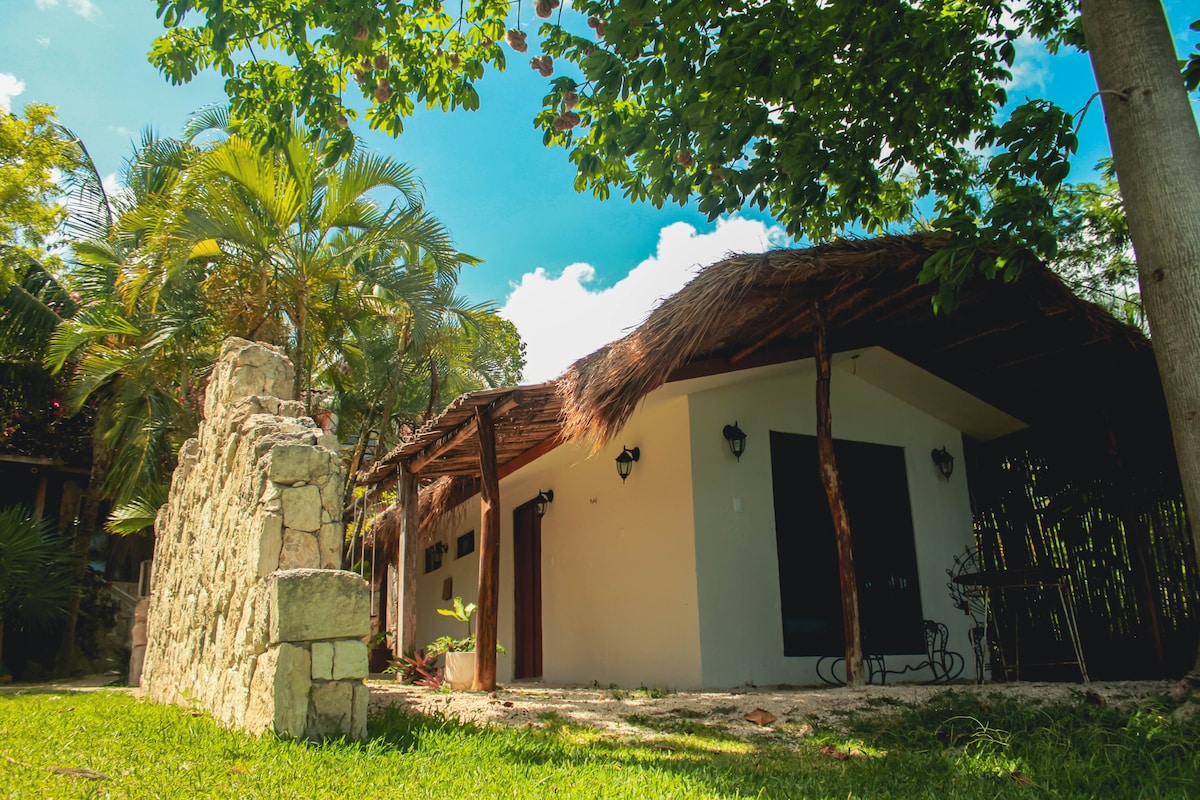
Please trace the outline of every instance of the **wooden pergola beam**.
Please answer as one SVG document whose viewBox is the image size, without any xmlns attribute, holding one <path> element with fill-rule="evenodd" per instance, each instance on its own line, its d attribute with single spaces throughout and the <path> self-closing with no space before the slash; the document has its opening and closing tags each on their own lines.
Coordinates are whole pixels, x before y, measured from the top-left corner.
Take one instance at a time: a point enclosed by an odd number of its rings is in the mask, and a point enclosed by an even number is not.
<svg viewBox="0 0 1200 800">
<path fill-rule="evenodd" d="M 397 600 L 397 631 L 395 641 L 398 648 L 397 657 L 414 653 L 416 648 L 416 625 L 417 621 L 416 592 L 418 561 L 418 530 L 419 526 L 417 477 L 402 462 L 399 467 L 397 503 L 400 515 L 400 527 L 397 554 L 398 583 Z"/>
<path fill-rule="evenodd" d="M 476 416 L 431 444 L 415 455 L 409 461 L 409 468 L 414 474 L 418 474 L 431 463 L 460 444 L 477 434 L 480 408 L 476 406 Z M 501 401 L 483 411 L 491 419 L 504 415 L 519 405 L 522 399 L 520 391 L 515 391 Z"/>
<path fill-rule="evenodd" d="M 477 407 L 475 411 L 476 430 L 479 438 L 480 496 L 481 511 L 475 658 L 476 668 L 472 689 L 476 691 L 492 691 L 496 685 L 496 664 L 499 590 L 500 509 L 499 480 L 496 459 L 495 422 L 485 409 Z"/>
</svg>

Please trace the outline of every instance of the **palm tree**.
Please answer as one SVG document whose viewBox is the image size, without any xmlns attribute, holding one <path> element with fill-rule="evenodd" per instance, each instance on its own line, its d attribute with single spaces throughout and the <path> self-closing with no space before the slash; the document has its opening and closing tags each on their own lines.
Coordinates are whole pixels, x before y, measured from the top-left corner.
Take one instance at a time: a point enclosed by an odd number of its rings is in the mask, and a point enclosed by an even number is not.
<svg viewBox="0 0 1200 800">
<path fill-rule="evenodd" d="M 164 501 L 176 449 L 196 427 L 199 384 L 215 350 L 213 329 L 200 288 L 204 259 L 192 259 L 150 297 L 139 282 L 144 261 L 158 259 L 179 245 L 171 234 L 177 209 L 177 190 L 191 154 L 186 146 L 144 131 L 141 143 L 122 168 L 122 190 L 114 196 L 107 192 L 90 159 L 84 158 L 72 177 L 72 212 L 69 218 L 75 234 L 71 269 L 61 278 L 79 299 L 75 313 L 61 322 L 50 339 L 45 362 L 55 372 L 70 367 L 73 379 L 67 409 L 75 411 L 88 401 L 97 408 L 90 501 L 95 508 L 85 509 L 84 520 L 94 519 L 103 500 L 115 508 L 113 523 L 124 532 L 140 530 L 152 523 L 154 509 Z"/>
<path fill-rule="evenodd" d="M 214 297 L 230 298 L 223 321 L 231 333 L 281 344 L 296 364 L 296 396 L 306 396 L 317 374 L 331 362 L 328 343 L 341 341 L 351 320 L 387 312 L 388 297 L 404 297 L 409 279 L 405 255 L 418 251 L 443 274 L 451 274 L 470 259 L 457 253 L 444 226 L 424 210 L 420 185 L 408 165 L 357 149 L 344 160 L 328 163 L 324 140 L 308 141 L 297 134 L 275 149 L 264 152 L 234 132 L 209 147 L 188 171 L 183 195 L 190 200 L 177 234 L 189 254 L 202 253 L 213 259 L 204 288 Z M 185 261 L 179 259 L 146 265 L 157 272 L 146 275 L 145 286 L 163 285 Z M 373 199 L 385 193 L 391 197 L 385 204 Z M 192 133 L 212 128 L 195 125 Z"/>
</svg>

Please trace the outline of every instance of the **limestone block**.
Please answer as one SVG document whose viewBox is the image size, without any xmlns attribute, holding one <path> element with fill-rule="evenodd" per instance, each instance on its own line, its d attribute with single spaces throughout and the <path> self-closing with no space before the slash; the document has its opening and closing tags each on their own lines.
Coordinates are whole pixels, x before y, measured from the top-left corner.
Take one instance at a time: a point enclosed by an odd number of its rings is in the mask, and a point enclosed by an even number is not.
<svg viewBox="0 0 1200 800">
<path fill-rule="evenodd" d="M 282 417 L 305 419 L 307 415 L 306 410 L 302 402 L 294 400 L 290 400 L 281 403 L 279 409 L 276 413 Z"/>
<path fill-rule="evenodd" d="M 282 547 L 278 557 L 278 568 L 284 570 L 303 568 L 321 568 L 318 542 L 316 535 L 308 532 L 285 528 L 283 532 Z"/>
<path fill-rule="evenodd" d="M 333 676 L 335 652 L 333 642 L 314 642 L 311 646 L 312 670 L 312 679 L 317 680 L 331 680 Z"/>
<path fill-rule="evenodd" d="M 323 522 L 332 522 L 342 519 L 344 496 L 342 488 L 343 482 L 341 471 L 337 470 L 324 478 L 320 485 L 321 500 L 323 513 Z"/>
<path fill-rule="evenodd" d="M 325 449 L 335 454 L 340 453 L 340 446 L 338 438 L 335 434 L 322 431 L 316 432 L 317 446 Z"/>
<path fill-rule="evenodd" d="M 324 569 L 341 569 L 342 552 L 344 544 L 344 525 L 339 522 L 322 524 L 319 535 L 320 566 Z"/>
<path fill-rule="evenodd" d="M 223 345 L 220 357 L 211 377 L 204 405 L 204 419 L 213 419 L 220 415 L 221 411 L 243 397 L 262 394 L 285 398 L 291 398 L 293 381 L 293 369 L 290 363 L 278 348 L 231 337 Z"/>
<path fill-rule="evenodd" d="M 367 738 L 367 719 L 370 691 L 368 686 L 356 681 L 353 685 L 353 698 L 351 712 L 351 729 L 348 735 L 352 739 L 360 740 Z"/>
<path fill-rule="evenodd" d="M 257 576 L 264 577 L 280 568 L 281 550 L 283 543 L 283 519 L 282 514 L 267 513 L 259 516 L 255 524 L 257 529 L 254 546 L 257 551 Z"/>
<path fill-rule="evenodd" d="M 347 682 L 333 681 L 313 683 L 309 712 L 307 735 L 312 738 L 328 736 L 351 735 L 353 724 L 353 704 L 354 698 L 353 685 Z"/>
<path fill-rule="evenodd" d="M 326 450 L 317 446 L 290 444 L 276 446 L 269 454 L 268 476 L 272 481 L 282 484 L 293 484 L 298 481 L 312 482 L 316 477 L 326 474 L 332 469 L 331 454 Z"/>
<path fill-rule="evenodd" d="M 369 635 L 369 595 L 367 581 L 352 572 L 336 570 L 297 569 L 277 572 L 270 577 L 270 615 L 269 634 L 271 642 L 290 642 L 346 638 L 361 638 Z"/>
<path fill-rule="evenodd" d="M 243 724 L 251 731 L 273 730 L 279 734 L 300 738 L 305 736 L 307 731 L 308 713 L 312 684 L 310 676 L 311 662 L 308 651 L 303 647 L 285 643 L 271 648 L 254 660 L 248 703 Z"/>
<path fill-rule="evenodd" d="M 264 510 L 273 513 L 277 512 L 282 514 L 282 496 L 283 488 L 271 482 L 266 482 L 264 490 L 261 494 L 260 504 Z"/>
<path fill-rule="evenodd" d="M 285 527 L 312 532 L 318 531 L 321 525 L 321 501 L 319 487 L 311 486 L 284 489 L 282 493 L 282 508 Z"/>
<path fill-rule="evenodd" d="M 334 680 L 351 679 L 362 679 L 368 677 L 368 650 L 366 644 L 357 640 L 341 640 L 333 643 L 333 665 L 332 676 Z"/>
</svg>

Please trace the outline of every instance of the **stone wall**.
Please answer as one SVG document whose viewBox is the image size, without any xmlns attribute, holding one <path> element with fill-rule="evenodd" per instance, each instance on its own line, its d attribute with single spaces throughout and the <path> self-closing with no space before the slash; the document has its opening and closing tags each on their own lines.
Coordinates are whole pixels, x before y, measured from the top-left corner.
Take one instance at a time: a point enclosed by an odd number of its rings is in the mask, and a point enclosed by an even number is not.
<svg viewBox="0 0 1200 800">
<path fill-rule="evenodd" d="M 334 440 L 307 418 L 300 403 L 279 398 L 292 396 L 292 365 L 277 349 L 233 338 L 227 341 L 211 376 L 199 432 L 181 450 L 167 505 L 159 512 L 142 686 L 152 700 L 202 707 L 225 725 L 298 737 L 366 736 L 367 648 L 362 640 L 369 632 L 369 594 L 365 580 L 339 568 L 344 532 L 341 522 L 343 475 Z"/>
</svg>

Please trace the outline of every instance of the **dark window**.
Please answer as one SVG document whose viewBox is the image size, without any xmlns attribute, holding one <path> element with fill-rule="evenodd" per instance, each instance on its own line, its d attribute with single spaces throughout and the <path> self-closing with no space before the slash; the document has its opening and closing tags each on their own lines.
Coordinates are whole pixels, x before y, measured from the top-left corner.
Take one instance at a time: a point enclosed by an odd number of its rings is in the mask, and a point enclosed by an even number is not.
<svg viewBox="0 0 1200 800">
<path fill-rule="evenodd" d="M 425 573 L 429 573 L 437 570 L 442 566 L 443 554 L 449 549 L 444 543 L 439 542 L 425 549 Z"/>
<path fill-rule="evenodd" d="M 474 552 L 475 548 L 475 532 L 472 530 L 458 537 L 457 541 L 456 558 L 461 558 Z"/>
<path fill-rule="evenodd" d="M 843 487 L 843 496 L 850 522 L 864 651 L 868 654 L 906 654 L 923 652 L 922 617 L 912 522 L 903 448 L 835 439 L 835 454 Z M 816 437 L 771 431 L 770 437 L 785 656 L 842 655 L 845 647 L 836 543 L 828 504 L 818 471 Z"/>
</svg>

